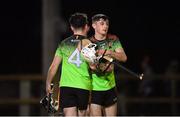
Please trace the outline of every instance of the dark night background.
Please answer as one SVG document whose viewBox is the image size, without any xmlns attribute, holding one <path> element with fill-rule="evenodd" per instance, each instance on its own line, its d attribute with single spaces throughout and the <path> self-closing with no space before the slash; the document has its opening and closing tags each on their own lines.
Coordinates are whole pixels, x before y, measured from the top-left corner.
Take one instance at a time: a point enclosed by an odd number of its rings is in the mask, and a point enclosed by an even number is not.
<svg viewBox="0 0 180 117">
<path fill-rule="evenodd" d="M 163 73 L 168 64 L 170 60 L 177 58 L 179 60 L 180 58 L 179 53 L 180 47 L 178 41 L 180 34 L 180 17 L 179 13 L 180 9 L 176 1 L 158 1 L 153 0 L 149 1 L 142 1 L 134 0 L 120 1 L 116 0 L 112 1 L 106 0 L 108 1 L 100 0 L 97 1 L 93 0 L 71 0 L 73 1 L 65 0 L 61 0 L 61 14 L 66 22 L 70 15 L 75 12 L 83 12 L 87 13 L 89 17 L 97 13 L 104 13 L 110 17 L 110 27 L 109 32 L 113 33 L 120 37 L 121 42 L 126 52 L 128 57 L 128 61 L 125 65 L 134 70 L 139 71 L 140 63 L 144 55 L 149 55 L 152 59 L 152 64 L 154 68 L 157 73 Z M 1 5 L 1 48 L 1 68 L 0 73 L 4 74 L 33 73 L 41 73 L 41 69 L 42 35 L 42 27 L 41 29 L 42 21 L 42 1 L 38 0 L 15 1 L 11 0 L 12 1 L 4 1 Z"/>
<path fill-rule="evenodd" d="M 179 52 L 180 48 L 179 42 L 180 34 L 180 9 L 178 1 L 152 0 L 61 0 L 61 5 L 60 12 L 63 20 L 67 22 L 70 15 L 76 12 L 83 12 L 88 14 L 89 18 L 98 13 L 103 13 L 110 17 L 110 27 L 109 32 L 115 34 L 119 37 L 129 60 L 123 65 L 138 73 L 141 73 L 141 63 L 145 55 L 150 56 L 151 60 L 150 64 L 156 74 L 164 74 L 170 62 L 174 59 L 180 61 L 180 56 Z M 42 4 L 42 0 L 11 0 L 7 1 L 3 0 L 0 5 L 0 44 L 0 74 L 3 75 L 14 74 L 42 74 Z M 169 103 L 165 106 L 162 105 L 158 106 L 148 103 L 149 104 L 148 108 L 154 108 L 154 111 L 159 111 L 159 108 L 165 107 L 165 111 L 160 111 L 163 112 L 171 113 L 169 108 L 171 107 Z M 59 42 L 70 34 L 69 30 L 68 29 L 63 33 L 57 42 Z M 135 95 L 134 90 L 134 82 L 125 82 L 125 87 L 127 83 L 133 89 L 130 96 Z M 39 94 L 40 90 L 37 90 L 35 86 L 40 86 L 36 83 L 32 83 L 35 93 Z M 35 115 L 37 114 L 36 109 L 39 105 L 33 108 Z M 13 93 L 17 98 L 19 94 L 12 90 Z M 161 87 L 157 85 L 159 90 L 156 92 L 162 92 Z M 13 82 L 16 86 L 13 87 L 17 87 L 19 82 Z M 8 111 L 17 111 L 13 109 L 9 109 L 7 104 Z M 137 108 L 133 105 L 132 105 L 132 110 Z M 8 82 L 2 81 L 1 85 Z M 138 113 L 136 109 L 134 113 Z M 128 88 L 127 92 L 130 92 Z M 161 116 L 163 114 L 159 112 Z M 179 90 L 180 85 L 178 87 Z"/>
</svg>

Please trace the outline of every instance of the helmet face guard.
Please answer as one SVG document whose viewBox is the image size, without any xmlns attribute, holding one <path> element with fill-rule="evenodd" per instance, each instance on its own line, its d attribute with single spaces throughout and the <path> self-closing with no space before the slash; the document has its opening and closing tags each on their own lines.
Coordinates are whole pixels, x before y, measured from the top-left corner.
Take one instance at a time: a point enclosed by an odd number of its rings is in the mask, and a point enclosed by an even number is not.
<svg viewBox="0 0 180 117">
<path fill-rule="evenodd" d="M 96 51 L 96 47 L 97 45 L 93 43 L 89 43 L 89 44 L 82 48 L 81 52 L 85 59 L 86 60 L 91 63 L 93 63 L 97 62 Z"/>
<path fill-rule="evenodd" d="M 100 75 L 105 73 L 106 72 L 111 72 L 113 68 L 113 66 L 111 64 L 113 60 L 111 57 L 105 55 L 105 54 L 107 50 L 106 49 L 102 55 L 98 55 L 97 48 L 96 50 L 97 46 L 95 43 L 89 43 L 89 44 L 82 48 L 81 52 L 85 59 L 86 60 L 90 63 L 91 63 L 95 64 L 96 68 L 97 69 L 93 70 L 95 72 Z"/>
<path fill-rule="evenodd" d="M 40 101 L 40 103 L 43 107 L 48 113 L 54 113 L 58 111 L 58 105 L 56 103 L 58 102 L 54 102 L 53 97 L 52 99 L 52 94 L 49 94 L 49 96 L 44 96 Z"/>
<path fill-rule="evenodd" d="M 59 107 L 59 104 L 57 100 L 56 102 L 53 98 L 53 93 L 49 93 L 48 97 L 47 95 L 43 97 L 40 101 L 40 103 L 49 114 L 53 114 L 57 112 Z M 51 89 L 53 89 L 53 85 L 54 86 L 52 82 L 51 84 Z"/>
</svg>

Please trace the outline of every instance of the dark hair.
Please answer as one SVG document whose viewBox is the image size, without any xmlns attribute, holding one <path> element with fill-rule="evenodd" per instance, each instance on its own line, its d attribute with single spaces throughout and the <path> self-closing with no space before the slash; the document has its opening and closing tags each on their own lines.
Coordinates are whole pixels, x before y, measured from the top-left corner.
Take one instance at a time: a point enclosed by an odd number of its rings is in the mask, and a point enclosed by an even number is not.
<svg viewBox="0 0 180 117">
<path fill-rule="evenodd" d="M 101 19 L 105 20 L 109 20 L 109 17 L 104 14 L 97 14 L 93 16 L 92 19 L 92 23 L 96 22 L 94 21 L 99 21 Z"/>
<path fill-rule="evenodd" d="M 69 19 L 69 22 L 71 26 L 77 29 L 79 28 L 83 28 L 87 23 L 88 25 L 88 19 L 86 14 L 84 13 L 75 13 L 71 15 Z"/>
</svg>

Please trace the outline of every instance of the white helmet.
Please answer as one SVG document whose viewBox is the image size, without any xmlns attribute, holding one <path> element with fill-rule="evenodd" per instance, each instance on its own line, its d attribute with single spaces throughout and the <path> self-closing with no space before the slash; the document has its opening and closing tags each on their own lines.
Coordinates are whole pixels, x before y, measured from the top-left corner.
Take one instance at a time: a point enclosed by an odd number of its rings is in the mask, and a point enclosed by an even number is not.
<svg viewBox="0 0 180 117">
<path fill-rule="evenodd" d="M 89 44 L 82 48 L 81 52 L 84 57 L 88 62 L 93 63 L 97 62 L 96 52 L 95 48 L 97 45 L 93 43 L 89 43 Z"/>
</svg>

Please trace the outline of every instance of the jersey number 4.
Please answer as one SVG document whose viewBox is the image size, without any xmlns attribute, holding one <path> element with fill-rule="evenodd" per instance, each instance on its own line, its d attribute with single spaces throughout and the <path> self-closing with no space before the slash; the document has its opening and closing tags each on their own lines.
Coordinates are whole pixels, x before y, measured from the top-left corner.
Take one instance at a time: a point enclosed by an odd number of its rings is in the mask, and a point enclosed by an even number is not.
<svg viewBox="0 0 180 117">
<path fill-rule="evenodd" d="M 77 67 L 80 67 L 80 65 L 82 62 L 80 59 L 80 53 L 77 48 L 71 55 L 68 60 L 68 62 L 75 64 Z"/>
</svg>

